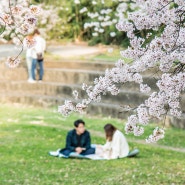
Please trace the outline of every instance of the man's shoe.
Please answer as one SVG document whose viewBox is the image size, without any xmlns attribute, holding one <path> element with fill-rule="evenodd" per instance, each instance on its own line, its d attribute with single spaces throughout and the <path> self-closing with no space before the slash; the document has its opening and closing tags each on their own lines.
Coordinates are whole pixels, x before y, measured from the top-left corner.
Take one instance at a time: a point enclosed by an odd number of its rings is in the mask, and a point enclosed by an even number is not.
<svg viewBox="0 0 185 185">
<path fill-rule="evenodd" d="M 50 150 L 49 155 L 53 156 L 58 157 L 60 153 L 59 154 L 60 149 L 56 150 L 58 151 L 51 151 Z"/>
</svg>

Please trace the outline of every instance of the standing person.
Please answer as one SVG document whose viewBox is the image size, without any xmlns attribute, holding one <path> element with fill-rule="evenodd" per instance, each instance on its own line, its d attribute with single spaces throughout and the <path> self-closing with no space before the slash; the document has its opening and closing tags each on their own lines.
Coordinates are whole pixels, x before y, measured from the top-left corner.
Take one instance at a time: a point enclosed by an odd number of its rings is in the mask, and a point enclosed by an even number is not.
<svg viewBox="0 0 185 185">
<path fill-rule="evenodd" d="M 36 66 L 39 65 L 39 81 L 40 83 L 43 79 L 44 71 L 43 65 L 44 57 L 44 52 L 46 48 L 46 43 L 45 39 L 40 36 L 40 33 L 38 29 L 35 29 L 33 33 L 35 41 L 35 44 L 33 49 L 32 50 L 32 72 L 33 80 L 36 80 L 35 74 L 36 70 Z"/>
<path fill-rule="evenodd" d="M 106 141 L 105 145 L 97 145 L 96 148 L 96 154 L 106 159 L 115 159 L 120 158 L 127 157 L 129 153 L 129 147 L 125 137 L 121 131 L 119 131 L 116 127 L 109 123 L 104 126 L 104 129 L 106 137 Z"/>
<path fill-rule="evenodd" d="M 68 132 L 66 139 L 66 146 L 65 148 L 60 150 L 59 153 L 64 155 L 68 157 L 71 152 L 77 152 L 78 154 L 85 155 L 94 154 L 95 152 L 95 148 L 91 148 L 91 142 L 90 133 L 86 130 L 85 129 L 85 123 L 83 120 L 79 119 L 74 122 L 74 129 Z"/>
<path fill-rule="evenodd" d="M 30 83 L 34 83 L 35 81 L 33 80 L 32 71 L 32 51 L 34 43 L 33 34 L 29 34 L 31 35 L 27 35 L 23 41 L 24 48 L 26 49 L 26 59 L 28 74 L 28 82 Z"/>
</svg>

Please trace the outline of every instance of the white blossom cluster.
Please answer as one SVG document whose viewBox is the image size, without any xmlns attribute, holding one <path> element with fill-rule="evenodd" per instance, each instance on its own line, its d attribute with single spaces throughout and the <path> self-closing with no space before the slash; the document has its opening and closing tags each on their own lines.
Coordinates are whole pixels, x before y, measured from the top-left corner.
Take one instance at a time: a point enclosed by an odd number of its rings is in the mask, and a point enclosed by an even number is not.
<svg viewBox="0 0 185 185">
<path fill-rule="evenodd" d="M 80 1 L 78 0 L 74 0 L 75 5 L 76 4 L 80 4 Z"/>
<path fill-rule="evenodd" d="M 126 133 L 132 133 L 137 136 L 144 134 L 144 128 L 149 122 L 153 118 L 163 119 L 166 114 L 170 114 L 173 116 L 181 116 L 180 101 L 180 95 L 185 87 L 185 74 L 184 70 L 185 64 L 185 16 L 185 0 L 135 0 L 136 6 L 143 5 L 137 10 L 139 11 L 130 12 L 126 21 L 121 16 L 116 26 L 118 30 L 126 32 L 128 37 L 130 40 L 130 47 L 127 49 L 121 52 L 122 57 L 132 59 L 132 64 L 127 64 L 121 59 L 117 61 L 114 68 L 105 70 L 105 75 L 94 80 L 94 86 L 83 85 L 82 89 L 87 92 L 87 99 L 83 100 L 80 107 L 84 109 L 92 102 L 97 102 L 101 101 L 101 96 L 107 94 L 109 91 L 112 95 L 116 95 L 120 92 L 117 84 L 123 84 L 127 82 L 134 82 L 139 84 L 141 93 L 150 93 L 149 98 L 135 109 L 136 114 L 129 116 L 125 128 Z M 150 87 L 146 84 L 143 83 L 142 71 L 143 72 L 151 68 L 155 68 L 160 71 L 157 83 L 158 91 L 152 92 Z M 147 139 L 146 142 L 155 142 L 164 137 L 164 129 L 157 127 Z M 74 103 L 71 110 L 68 102 L 58 110 L 66 115 L 72 111 L 78 111 L 80 105 Z M 144 36 L 137 35 L 138 32 L 143 30 L 148 30 L 148 34 Z M 118 8 L 119 10 L 127 8 L 121 4 L 122 8 Z M 153 37 L 152 31 L 156 33 Z M 102 25 L 97 23 L 96 25 Z"/>
<path fill-rule="evenodd" d="M 60 19 L 58 14 L 59 8 L 60 7 L 56 7 L 49 5 L 51 6 L 45 6 L 41 4 L 40 6 L 42 10 L 42 15 L 41 13 L 38 17 L 38 21 L 39 29 L 42 34 L 43 37 L 46 38 L 47 38 L 48 34 L 49 31 L 52 30 L 53 27 L 58 24 L 61 24 Z M 60 8 L 62 8 L 61 6 Z"/>
<path fill-rule="evenodd" d="M 1 41 L 2 41 L 6 40 L 3 38 L 7 35 L 9 35 L 11 39 L 12 37 L 14 44 L 18 45 L 22 44 L 22 39 L 23 41 L 24 36 L 32 32 L 37 23 L 37 16 L 40 14 L 41 10 L 38 6 L 33 5 L 29 5 L 28 1 L 26 0 L 19 0 L 15 1 L 5 0 L 1 0 L 0 7 L 1 11 L 0 16 L 0 25 L 3 32 L 1 32 L 0 37 Z M 20 62 L 19 55 L 15 57 L 9 57 L 7 61 L 6 62 L 7 65 L 12 68 L 17 67 L 17 66 Z"/>
<path fill-rule="evenodd" d="M 79 11 L 82 15 L 83 13 L 88 11 L 87 7 L 84 7 Z"/>
<path fill-rule="evenodd" d="M 165 131 L 163 131 L 165 130 L 158 127 L 157 127 L 153 130 L 153 134 L 149 136 L 146 140 L 147 143 L 154 143 L 163 138 L 164 138 Z"/>
<path fill-rule="evenodd" d="M 104 31 L 107 27 L 114 26 L 118 21 L 119 20 L 127 20 L 127 13 L 128 9 L 131 9 L 133 11 L 134 9 L 140 7 L 131 5 L 134 3 L 129 3 L 129 7 L 128 4 L 126 2 L 118 1 L 118 5 L 116 9 L 116 11 L 114 11 L 110 8 L 103 8 L 101 9 L 97 12 L 89 12 L 86 7 L 82 8 L 79 13 L 83 13 L 87 12 L 87 16 L 89 17 L 91 21 L 84 24 L 84 29 L 92 28 L 94 31 L 92 34 L 92 36 L 98 36 L 102 33 L 104 33 Z M 116 32 L 113 31 L 109 33 L 111 37 L 115 37 L 116 36 Z M 98 3 L 94 3 L 94 5 L 96 4 Z M 93 0 L 92 4 L 94 2 Z M 104 4 L 104 2 L 101 3 Z"/>
<path fill-rule="evenodd" d="M 45 6 L 44 8 L 42 4 L 38 6 L 30 4 L 29 5 L 30 0 L 19 0 L 15 1 L 7 0 L 1 0 L 0 7 L 1 11 L 0 16 L 0 25 L 2 30 L 3 30 L 0 35 L 0 41 L 5 42 L 7 42 L 6 38 L 8 35 L 15 45 L 23 45 L 22 41 L 23 41 L 24 37 L 30 33 L 32 33 L 36 26 L 38 26 L 37 27 L 42 25 L 42 29 L 40 29 L 42 36 L 46 38 L 47 36 L 46 34 L 48 30 L 50 30 L 58 23 L 59 19 L 57 12 L 58 12 L 58 8 L 57 8 L 50 6 Z M 23 49 L 22 47 L 22 49 L 18 55 L 14 57 L 9 57 L 6 62 L 7 66 L 11 68 L 17 67 L 21 61 L 18 56 L 22 53 Z M 30 47 L 35 44 L 34 40 L 30 41 L 31 40 L 27 40 L 27 47 Z"/>
</svg>

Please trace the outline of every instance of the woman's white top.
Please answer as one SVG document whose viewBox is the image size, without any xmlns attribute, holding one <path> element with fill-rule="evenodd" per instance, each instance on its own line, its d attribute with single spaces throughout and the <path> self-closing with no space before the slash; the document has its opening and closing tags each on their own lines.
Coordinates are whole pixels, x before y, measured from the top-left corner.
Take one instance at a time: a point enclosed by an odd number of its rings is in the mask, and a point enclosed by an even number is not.
<svg viewBox="0 0 185 185">
<path fill-rule="evenodd" d="M 105 156 L 104 157 L 108 159 L 113 159 L 126 157 L 128 155 L 129 151 L 129 147 L 126 139 L 122 132 L 118 130 L 116 130 L 113 136 L 112 141 L 107 141 L 105 145 L 103 147 L 104 152 Z"/>
<path fill-rule="evenodd" d="M 37 57 L 37 53 L 42 53 L 44 56 L 44 52 L 46 49 L 46 43 L 45 39 L 44 39 L 40 36 L 35 36 L 34 38 L 36 43 L 35 44 L 32 49 L 31 52 L 31 57 L 34 59 L 38 58 Z"/>
</svg>

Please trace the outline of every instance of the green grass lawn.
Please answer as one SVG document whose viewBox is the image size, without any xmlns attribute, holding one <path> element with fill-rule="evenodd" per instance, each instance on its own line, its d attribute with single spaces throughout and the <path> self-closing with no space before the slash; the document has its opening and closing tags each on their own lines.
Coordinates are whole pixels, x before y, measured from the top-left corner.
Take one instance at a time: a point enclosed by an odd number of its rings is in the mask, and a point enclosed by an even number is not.
<svg viewBox="0 0 185 185">
<path fill-rule="evenodd" d="M 110 47 L 106 47 L 106 49 L 104 49 L 104 52 L 97 54 L 94 55 L 90 57 L 90 60 L 95 61 L 110 62 L 114 63 L 119 59 L 121 58 L 120 52 L 121 48 L 116 47 L 112 47 L 110 45 Z M 109 53 L 110 48 L 113 50 L 110 52 Z"/>
<path fill-rule="evenodd" d="M 73 120 L 80 118 L 85 120 L 87 129 L 91 132 L 92 143 L 103 144 L 105 141 L 102 127 L 107 123 L 112 123 L 123 131 L 123 127 L 124 121 L 115 119 L 92 117 L 85 115 L 73 115 L 67 118 L 63 117 L 57 113 L 56 108 L 45 109 L 39 108 L 28 107 L 17 105 L 1 105 L 0 109 L 0 185 L 88 185 L 138 185 L 142 184 L 149 185 L 185 185 L 185 180 L 184 176 L 185 172 L 185 167 L 184 152 L 176 152 L 169 149 L 160 148 L 155 146 L 143 143 L 139 144 L 137 141 L 142 139 L 144 141 L 145 136 L 137 138 L 131 135 L 126 136 L 128 139 L 130 148 L 139 148 L 140 154 L 134 158 L 127 158 L 115 160 L 99 161 L 76 159 L 66 159 L 48 156 L 48 151 L 64 147 L 66 134 L 68 130 L 73 128 Z M 179 129 L 167 128 L 165 139 L 159 143 L 159 145 L 172 147 L 185 148 L 185 136 L 184 131 Z M 145 131 L 148 135 L 155 125 L 153 122 Z"/>
</svg>

